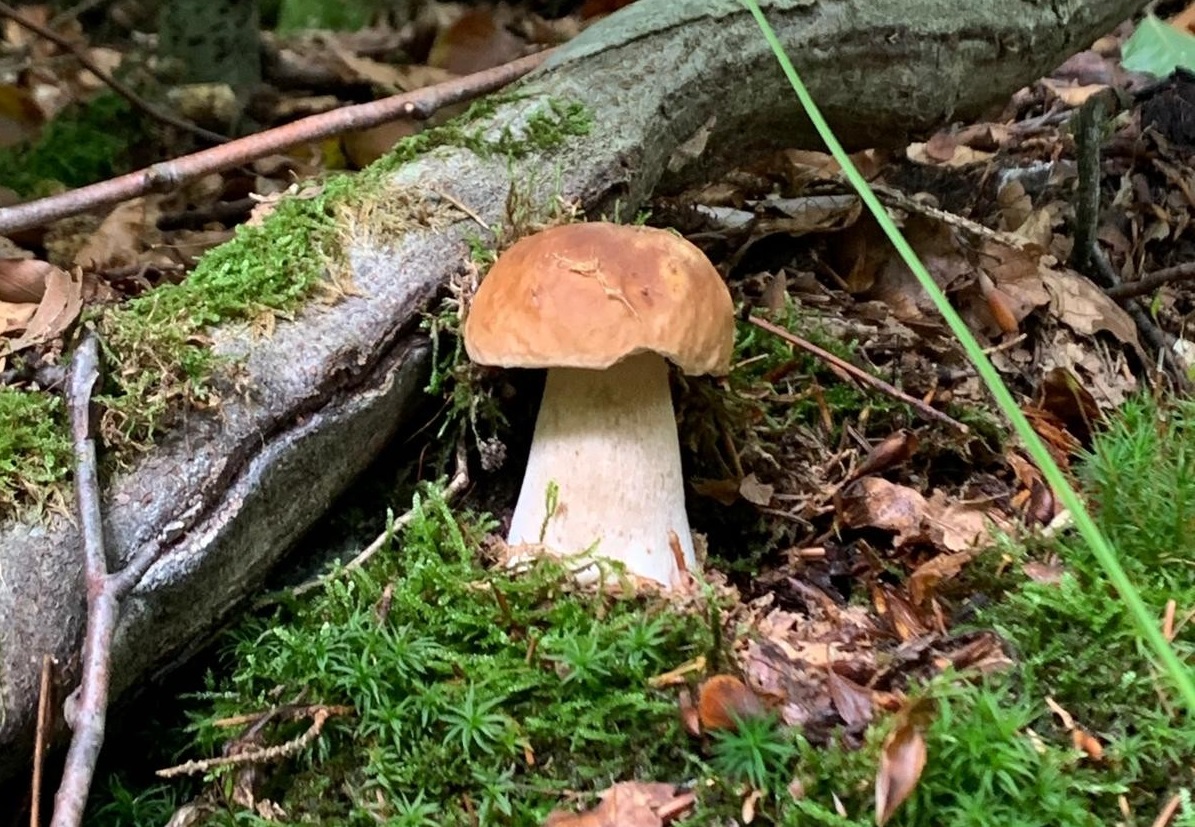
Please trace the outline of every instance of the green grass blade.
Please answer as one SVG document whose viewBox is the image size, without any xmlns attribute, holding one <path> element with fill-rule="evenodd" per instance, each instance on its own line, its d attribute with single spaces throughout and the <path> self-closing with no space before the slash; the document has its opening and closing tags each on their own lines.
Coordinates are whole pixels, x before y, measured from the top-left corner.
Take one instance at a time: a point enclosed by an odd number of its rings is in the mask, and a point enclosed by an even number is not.
<svg viewBox="0 0 1195 827">
<path fill-rule="evenodd" d="M 792 64 L 778 38 L 755 0 L 741 0 L 754 16 L 806 113 L 846 176 L 894 245 L 905 263 L 915 275 L 964 348 L 969 358 L 1043 474 L 1073 518 L 1076 527 L 1095 555 L 1120 597 L 1128 608 L 1142 636 L 1156 654 L 1164 669 L 1182 695 L 1189 712 L 1195 713 L 1195 685 L 1191 673 L 1162 634 L 1157 618 L 1153 617 L 1118 560 L 1117 553 L 1095 524 L 1080 498 L 1031 426 L 981 347 L 913 251 L 832 132 Z"/>
</svg>

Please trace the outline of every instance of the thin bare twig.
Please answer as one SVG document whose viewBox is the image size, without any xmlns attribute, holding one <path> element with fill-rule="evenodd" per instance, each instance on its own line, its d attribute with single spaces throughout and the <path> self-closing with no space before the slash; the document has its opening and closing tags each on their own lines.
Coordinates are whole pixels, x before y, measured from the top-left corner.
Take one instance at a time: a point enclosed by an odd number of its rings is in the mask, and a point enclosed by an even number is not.
<svg viewBox="0 0 1195 827">
<path fill-rule="evenodd" d="M 35 740 L 34 762 L 33 766 L 30 817 L 30 827 L 41 827 L 41 817 L 40 810 L 45 754 L 50 734 L 51 681 L 52 675 L 53 657 L 48 653 L 43 655 Z"/>
<path fill-rule="evenodd" d="M 1098 242 L 1098 225 L 1100 213 L 1102 130 L 1104 105 L 1100 96 L 1094 96 L 1079 108 L 1074 131 L 1080 173 L 1075 199 L 1075 242 L 1070 264 L 1104 289 L 1109 295 L 1123 286 L 1119 274 L 1111 264 Z M 1127 295 L 1117 298 L 1134 322 L 1141 340 L 1156 353 L 1159 364 L 1175 387 L 1186 394 L 1192 389 L 1185 362 L 1173 349 L 1174 337 L 1162 330 L 1149 313 L 1139 302 Z"/>
<path fill-rule="evenodd" d="M 520 78 L 542 63 L 551 50 L 545 50 L 487 70 L 407 93 L 364 104 L 339 108 L 134 172 L 58 195 L 0 209 L 0 235 L 27 229 L 153 192 L 168 191 L 202 176 L 236 167 L 269 155 L 282 152 L 293 146 L 379 125 L 400 118 L 426 119 L 442 108 L 492 92 Z"/>
<path fill-rule="evenodd" d="M 148 102 L 129 87 L 109 74 L 87 55 L 85 50 L 61 35 L 27 18 L 11 6 L 0 1 L 0 15 L 10 19 L 22 27 L 55 44 L 72 54 L 77 61 L 107 86 L 134 106 L 158 121 L 193 134 L 204 140 L 215 143 L 223 143 L 229 141 L 227 137 L 205 129 L 161 109 Z"/>
<path fill-rule="evenodd" d="M 815 356 L 847 374 L 862 385 L 870 387 L 910 406 L 923 418 L 945 424 L 962 434 L 967 434 L 971 431 L 967 426 L 944 413 L 933 408 L 924 402 L 901 391 L 892 385 L 869 374 L 865 371 L 783 328 L 757 316 L 750 316 L 747 321 L 763 330 L 779 337 L 802 350 Z"/>
<path fill-rule="evenodd" d="M 1163 807 L 1151 825 L 1151 827 L 1168 827 L 1172 822 L 1182 803 L 1182 796 L 1174 793 Z"/>
<path fill-rule="evenodd" d="M 306 731 L 296 738 L 278 745 L 250 750 L 233 755 L 201 760 L 195 760 L 157 771 L 156 775 L 164 779 L 183 775 L 205 773 L 217 767 L 255 763 L 265 763 L 288 757 L 302 751 L 319 735 L 327 719 L 334 715 L 344 715 L 353 713 L 352 707 L 338 706 L 321 706 L 314 711 L 312 723 Z"/>
<path fill-rule="evenodd" d="M 57 793 L 50 827 L 77 827 L 81 824 L 90 787 L 104 738 L 110 679 L 111 648 L 123 599 L 157 558 L 157 545 L 148 544 L 137 551 L 122 569 L 110 573 L 104 543 L 95 443 L 90 413 L 92 394 L 99 379 L 100 367 L 98 341 L 94 333 L 86 333 L 72 358 L 68 397 L 75 461 L 75 482 L 80 530 L 83 542 L 87 601 L 87 620 L 81 660 L 82 674 L 79 687 L 72 693 L 73 715 L 68 721 L 74 731 Z"/>
<path fill-rule="evenodd" d="M 1143 295 L 1167 284 L 1195 279 L 1195 262 L 1190 262 L 1155 271 L 1131 282 L 1123 282 L 1105 289 L 1106 295 L 1118 302 Z"/>
<path fill-rule="evenodd" d="M 104 544 L 95 448 L 90 415 L 91 396 L 99 377 L 98 343 L 94 334 L 87 334 L 73 356 L 68 399 L 75 458 L 76 492 L 84 552 L 87 601 L 87 625 L 82 657 L 82 677 L 72 725 L 74 732 L 56 798 L 51 827 L 76 827 L 81 824 L 88 793 L 103 740 L 109 684 L 109 653 L 119 609 L 118 600 L 109 582 Z"/>
<path fill-rule="evenodd" d="M 343 567 L 333 572 L 310 579 L 291 589 L 291 595 L 296 597 L 323 586 L 339 575 L 362 567 L 402 529 L 409 525 L 414 518 L 416 512 L 412 509 L 399 516 L 367 547 L 359 553 Z M 453 477 L 445 488 L 442 495 L 446 501 L 450 501 L 468 486 L 469 480 L 465 448 L 463 442 L 457 448 L 455 461 L 456 469 Z"/>
</svg>

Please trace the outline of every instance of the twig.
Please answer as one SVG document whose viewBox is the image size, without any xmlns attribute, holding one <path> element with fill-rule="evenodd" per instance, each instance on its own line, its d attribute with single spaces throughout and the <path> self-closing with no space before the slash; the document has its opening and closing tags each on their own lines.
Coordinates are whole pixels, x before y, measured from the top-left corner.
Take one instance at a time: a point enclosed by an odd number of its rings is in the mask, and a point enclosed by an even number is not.
<svg viewBox="0 0 1195 827">
<path fill-rule="evenodd" d="M 227 137 L 207 130 L 161 109 L 148 102 L 129 87 L 109 74 L 89 57 L 86 52 L 68 39 L 20 14 L 15 8 L 0 1 L 0 15 L 12 20 L 22 27 L 55 44 L 72 54 L 77 61 L 106 85 L 134 106 L 160 122 L 191 133 L 207 141 L 215 143 L 223 143 L 229 141 Z"/>
<path fill-rule="evenodd" d="M 1074 130 L 1079 178 L 1076 191 L 1074 236 L 1075 242 L 1071 258 L 1071 266 L 1085 274 L 1109 294 L 1121 288 L 1122 282 L 1119 275 L 1108 260 L 1098 241 L 1098 228 L 1100 205 L 1102 122 L 1104 103 L 1097 94 L 1083 104 L 1078 111 Z M 1157 355 L 1160 367 L 1164 367 L 1167 375 L 1176 388 L 1185 393 L 1191 390 L 1184 361 L 1173 349 L 1174 338 L 1160 328 L 1146 309 L 1136 300 L 1126 295 L 1118 299 L 1135 323 L 1140 337 Z"/>
<path fill-rule="evenodd" d="M 1105 289 L 1105 293 L 1111 298 L 1120 302 L 1143 295 L 1167 284 L 1195 279 L 1195 263 L 1190 262 L 1155 271 L 1131 282 L 1123 282 L 1119 284 Z"/>
<path fill-rule="evenodd" d="M 397 518 L 367 547 L 340 569 L 305 581 L 291 590 L 291 595 L 296 597 L 323 586 L 340 574 L 360 568 L 390 541 L 399 531 L 407 526 L 414 519 L 415 513 L 413 508 Z M 445 501 L 450 501 L 466 488 L 469 482 L 466 453 L 463 443 L 457 446 L 456 459 L 456 469 L 453 477 L 445 488 L 442 495 Z"/>
<path fill-rule="evenodd" d="M 1150 827 L 1167 827 L 1171 824 L 1173 819 L 1182 803 L 1182 796 L 1178 794 L 1174 794 L 1167 802 L 1152 823 Z"/>
<path fill-rule="evenodd" d="M 53 657 L 48 653 L 43 655 L 35 741 L 35 747 L 32 780 L 32 793 L 30 813 L 30 827 L 41 827 L 40 805 L 41 801 L 45 753 L 50 735 L 50 700 Z"/>
<path fill-rule="evenodd" d="M 81 660 L 82 674 L 79 686 L 72 695 L 74 714 L 68 721 L 74 731 L 57 793 L 51 827 L 78 827 L 81 823 L 96 765 L 104 738 L 110 678 L 111 647 L 123 599 L 157 558 L 158 547 L 149 543 L 137 551 L 122 569 L 110 574 L 105 551 L 95 445 L 90 414 L 91 399 L 100 371 L 98 342 L 94 333 L 87 333 L 73 355 L 68 393 L 70 418 L 75 458 L 75 482 L 80 530 L 83 542 L 87 601 L 87 620 Z"/>
<path fill-rule="evenodd" d="M 1101 130 L 1105 107 L 1101 95 L 1094 95 L 1081 105 L 1076 114 L 1074 124 L 1078 170 L 1078 178 L 1075 196 L 1075 206 L 1074 245 L 1071 257 L 1071 265 L 1081 272 L 1088 272 L 1093 250 L 1096 248 L 1100 199 L 1101 170 L 1100 165 Z"/>
<path fill-rule="evenodd" d="M 433 192 L 463 213 L 478 224 L 481 228 L 487 232 L 492 232 L 491 228 L 479 216 L 476 212 L 460 201 L 446 192 L 439 190 L 433 190 Z"/>
<path fill-rule="evenodd" d="M 877 390 L 908 405 L 924 418 L 947 425 L 961 434 L 969 434 L 970 430 L 967 426 L 920 400 L 905 393 L 888 383 L 869 374 L 865 371 L 783 328 L 756 316 L 749 316 L 748 321 L 757 327 L 781 338 L 793 345 L 839 369 L 861 384 Z"/>
<path fill-rule="evenodd" d="M 156 776 L 163 778 L 171 778 L 176 776 L 203 773 L 222 766 L 265 763 L 288 757 L 302 751 L 319 735 L 327 719 L 334 715 L 352 714 L 352 708 L 343 706 L 321 706 L 314 711 L 312 723 L 304 733 L 291 740 L 275 746 L 250 750 L 234 755 L 193 761 L 156 771 Z"/>
<path fill-rule="evenodd" d="M 156 191 L 168 191 L 184 183 L 212 173 L 230 169 L 303 143 L 314 142 L 348 132 L 365 129 L 400 118 L 427 119 L 439 109 L 489 93 L 518 79 L 542 63 L 551 50 L 545 50 L 487 70 L 414 91 L 368 103 L 344 107 L 290 123 L 286 125 L 72 191 L 0 210 L 0 235 L 30 228 Z"/>
<path fill-rule="evenodd" d="M 82 656 L 82 677 L 73 723 L 74 733 L 68 753 L 61 783 L 56 796 L 51 827 L 76 827 L 81 824 L 88 793 L 103 740 L 109 682 L 109 654 L 119 608 L 117 597 L 110 585 L 103 539 L 95 444 L 92 434 L 90 411 L 92 393 L 99 377 L 98 343 L 94 334 L 87 334 L 73 356 L 68 396 L 75 460 L 76 492 L 84 552 L 87 601 L 87 625 Z"/>
</svg>

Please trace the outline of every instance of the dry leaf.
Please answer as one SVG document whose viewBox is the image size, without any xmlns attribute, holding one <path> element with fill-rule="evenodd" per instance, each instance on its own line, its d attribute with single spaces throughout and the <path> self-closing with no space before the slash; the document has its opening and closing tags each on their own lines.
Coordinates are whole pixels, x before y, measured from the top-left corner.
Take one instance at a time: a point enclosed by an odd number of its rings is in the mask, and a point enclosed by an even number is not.
<svg viewBox="0 0 1195 827">
<path fill-rule="evenodd" d="M 74 256 L 73 263 L 87 270 L 103 270 L 137 263 L 139 254 L 161 237 L 157 227 L 162 196 L 151 195 L 133 199 L 120 204 L 112 210 L 97 229 Z"/>
<path fill-rule="evenodd" d="M 870 690 L 840 675 L 832 667 L 827 670 L 829 691 L 836 711 L 848 727 L 853 728 L 863 726 L 871 721 L 873 713 Z"/>
<path fill-rule="evenodd" d="M 479 8 L 465 13 L 454 23 L 438 34 L 431 49 L 427 62 L 431 66 L 445 70 L 456 75 L 466 75 L 507 63 L 519 57 L 522 53 L 523 42 L 497 21 L 491 11 Z"/>
<path fill-rule="evenodd" d="M 943 580 L 955 577 L 961 570 L 964 565 L 975 557 L 976 552 L 963 551 L 950 554 L 941 554 L 918 566 L 908 579 L 908 588 L 914 604 L 919 606 L 923 605 L 938 584 Z"/>
<path fill-rule="evenodd" d="M 876 824 L 882 826 L 888 821 L 899 807 L 912 793 L 916 787 L 927 760 L 927 750 L 922 731 L 924 725 L 919 714 L 906 712 L 901 714 L 901 720 L 885 739 L 882 749 L 879 769 L 877 773 L 875 788 Z"/>
<path fill-rule="evenodd" d="M 849 528 L 877 528 L 895 532 L 897 537 L 895 542 L 898 546 L 908 538 L 920 535 L 924 516 L 927 510 L 927 502 L 921 494 L 910 487 L 898 485 L 877 477 L 864 477 L 844 488 L 836 498 L 838 515 L 843 525 Z"/>
<path fill-rule="evenodd" d="M 745 824 L 749 824 L 753 823 L 756 813 L 756 807 L 762 795 L 761 790 L 752 789 L 748 795 L 744 798 L 741 808 L 741 821 Z"/>
<path fill-rule="evenodd" d="M 9 346 L 8 352 L 13 352 L 34 345 L 49 341 L 61 335 L 77 318 L 82 306 L 82 274 L 76 269 L 75 274 L 69 274 L 57 267 L 46 274 L 44 294 L 25 330 L 24 334 Z"/>
<path fill-rule="evenodd" d="M 852 474 L 853 479 L 877 474 L 906 462 L 916 451 L 919 445 L 919 440 L 915 434 L 905 429 L 901 429 L 883 440 L 872 448 L 862 463 Z"/>
<path fill-rule="evenodd" d="M 700 722 L 703 730 L 707 731 L 720 730 L 733 730 L 737 728 L 737 722 L 747 718 L 762 716 L 766 712 L 762 701 L 742 680 L 730 675 L 715 675 L 702 683 L 699 689 L 698 709 Z"/>
<path fill-rule="evenodd" d="M 38 305 L 33 303 L 18 303 L 0 302 L 0 334 L 19 333 L 25 330 L 37 309 Z M 4 351 L 0 345 L 0 352 Z"/>
<path fill-rule="evenodd" d="M 1053 316 L 1078 333 L 1089 335 L 1102 331 L 1108 332 L 1120 341 L 1140 349 L 1136 326 L 1131 317 L 1091 281 L 1073 272 L 1042 267 L 1040 271 L 1046 288 L 1051 296 L 1051 311 Z"/>
<path fill-rule="evenodd" d="M 761 507 L 766 507 L 771 501 L 774 491 L 774 486 L 759 482 L 754 473 L 750 473 L 739 484 L 739 492 L 746 501 Z"/>
<path fill-rule="evenodd" d="M 666 817 L 671 820 L 691 806 L 696 797 L 691 793 L 679 793 L 674 785 L 662 783 L 632 782 L 620 782 L 601 793 L 601 803 L 592 810 L 580 814 L 554 810 L 544 822 L 544 827 L 663 827 Z"/>
<path fill-rule="evenodd" d="M 47 274 L 57 268 L 47 262 L 32 259 L 14 258 L 0 259 L 0 301 L 19 304 L 40 302 L 44 293 Z"/>
</svg>

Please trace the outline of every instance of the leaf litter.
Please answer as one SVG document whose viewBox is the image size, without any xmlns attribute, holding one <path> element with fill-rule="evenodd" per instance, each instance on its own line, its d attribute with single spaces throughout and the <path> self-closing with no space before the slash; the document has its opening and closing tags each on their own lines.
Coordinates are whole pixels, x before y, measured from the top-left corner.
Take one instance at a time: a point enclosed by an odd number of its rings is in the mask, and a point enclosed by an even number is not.
<svg viewBox="0 0 1195 827">
<path fill-rule="evenodd" d="M 1048 525 L 1060 514 L 1039 472 L 1018 448 L 984 435 L 958 437 L 879 400 L 826 401 L 842 377 L 794 356 L 762 375 L 739 369 L 728 387 L 738 407 L 720 435 L 694 438 L 694 491 L 721 503 L 739 522 L 701 524 L 715 548 L 735 548 L 744 521 L 774 550 L 750 578 L 731 576 L 742 597 L 726 626 L 733 630 L 734 675 L 706 676 L 688 707 L 696 732 L 728 728 L 766 708 L 816 743 L 839 737 L 856 746 L 879 715 L 895 716 L 876 767 L 875 821 L 884 824 L 914 790 L 927 758 L 923 733 L 934 712 L 905 696 L 911 685 L 947 670 L 1001 671 L 1013 664 L 995 633 L 953 633 L 956 577 L 1000 534 Z M 1119 63 L 1118 50 L 1130 32 L 1124 27 L 1017 94 L 993 121 L 953 126 L 893 156 L 871 151 L 854 156 L 871 183 L 905 197 L 890 208 L 917 252 L 982 342 L 1064 468 L 1108 412 L 1140 388 L 1151 363 L 1132 316 L 1085 275 L 1070 268 L 1070 191 L 1078 175 L 1066 123 L 1079 105 L 1110 88 L 1139 94 L 1151 80 Z M 847 347 L 847 358 L 941 409 L 991 411 L 986 394 L 919 287 L 823 152 L 791 149 L 654 204 L 652 222 L 678 228 L 723 268 L 741 304 Z M 201 253 L 226 239 L 238 223 L 258 221 L 280 197 L 309 194 L 328 170 L 363 166 L 421 125 L 402 122 L 330 146 L 304 148 L 161 195 L 148 196 L 18 241 L 0 262 L 0 379 L 28 388 L 28 373 L 3 369 L 22 350 L 52 364 L 85 307 L 120 300 L 184 278 Z M 274 106 L 278 120 L 333 107 L 363 87 L 380 96 L 508 60 L 531 43 L 560 42 L 621 3 L 591 3 L 581 15 L 549 21 L 504 5 L 484 12 L 444 2 L 406 28 L 268 38 L 287 92 Z M 1192 81 L 1179 76 L 1118 116 L 1105 147 L 1103 174 L 1115 208 L 1103 212 L 1097 238 L 1125 283 L 1182 262 L 1195 208 L 1194 137 L 1148 103 L 1159 96 L 1184 96 Z M 69 103 L 85 100 L 100 90 L 90 73 L 66 70 L 55 48 L 6 23 L 3 46 L 38 70 L 0 88 L 0 146 L 29 139 Z M 670 782 L 618 781 L 587 811 L 558 810 L 544 823 L 561 827 L 669 824 L 692 809 L 694 793 Z M 1158 323 L 1182 337 L 1195 295 L 1176 281 L 1152 293 Z M 1058 709 L 1079 750 L 1098 761 L 1101 744 Z M 1030 562 L 1026 572 L 1044 584 L 1058 582 L 1062 566 Z M 104 45 L 90 53 L 109 67 L 129 58 Z M 415 63 L 397 64 L 392 56 L 419 43 Z M 337 91 L 314 96 L 308 87 L 325 83 Z M 45 6 L 21 9 L 48 18 Z"/>
</svg>

